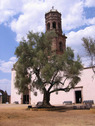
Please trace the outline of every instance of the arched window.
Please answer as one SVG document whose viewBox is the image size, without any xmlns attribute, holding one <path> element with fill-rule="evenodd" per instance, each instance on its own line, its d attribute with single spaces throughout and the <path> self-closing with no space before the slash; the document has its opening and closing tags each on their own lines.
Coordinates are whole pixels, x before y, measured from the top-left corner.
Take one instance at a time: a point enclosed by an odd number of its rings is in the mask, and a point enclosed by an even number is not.
<svg viewBox="0 0 95 126">
<path fill-rule="evenodd" d="M 63 43 L 61 42 L 59 42 L 59 51 L 62 52 L 63 52 Z"/>
<path fill-rule="evenodd" d="M 56 22 L 53 22 L 52 25 L 53 28 L 56 29 Z"/>
<path fill-rule="evenodd" d="M 48 23 L 47 26 L 47 30 L 51 29 L 50 28 L 50 23 Z"/>
</svg>

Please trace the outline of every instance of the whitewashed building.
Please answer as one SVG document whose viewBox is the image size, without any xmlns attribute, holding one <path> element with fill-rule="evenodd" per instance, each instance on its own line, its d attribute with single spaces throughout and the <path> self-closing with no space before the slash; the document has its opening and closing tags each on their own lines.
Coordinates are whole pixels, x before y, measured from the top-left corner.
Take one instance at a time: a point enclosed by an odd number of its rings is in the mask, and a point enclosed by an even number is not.
<svg viewBox="0 0 95 126">
<path fill-rule="evenodd" d="M 63 104 L 64 101 L 72 101 L 72 103 L 80 103 L 80 98 L 82 103 L 83 101 L 88 100 L 93 100 L 94 104 L 95 102 L 95 79 L 94 74 L 91 68 L 84 68 L 84 70 L 82 72 L 81 76 L 81 80 L 73 90 L 72 88 L 69 92 L 59 91 L 57 95 L 56 93 L 51 94 L 50 101 L 50 103 L 54 105 L 55 103 L 55 105 L 58 104 Z M 36 104 L 38 102 L 43 100 L 43 95 L 38 91 L 37 90 L 37 95 L 38 96 L 34 95 L 34 93 L 30 91 L 29 94 L 22 95 L 21 93 L 19 96 L 18 91 L 15 87 L 14 84 L 15 78 L 15 74 L 16 74 L 14 70 L 12 70 L 12 74 L 11 87 L 11 103 L 18 102 L 19 104 L 24 103 Z M 27 98 L 24 98 L 25 97 Z"/>
<path fill-rule="evenodd" d="M 93 100 L 94 104 L 95 102 L 95 79 L 93 77 L 93 72 L 91 68 L 85 68 L 82 72 L 81 76 L 81 80 L 74 89 L 73 89 L 68 92 L 64 92 L 62 91 L 58 92 L 58 94 L 55 93 L 51 94 L 50 101 L 51 104 L 63 104 L 64 101 L 72 101 L 72 103 L 77 103 L 82 102 L 86 100 Z M 64 52 L 64 50 L 66 46 L 66 39 L 67 37 L 62 33 L 61 18 L 61 13 L 60 13 L 56 10 L 53 7 L 49 12 L 45 14 L 46 30 L 47 31 L 51 31 L 49 30 L 55 29 L 55 30 L 57 34 L 59 36 L 55 38 L 52 43 L 52 47 L 55 51 L 56 48 L 56 53 L 59 54 L 65 53 Z M 19 95 L 17 90 L 14 85 L 15 79 L 15 73 L 14 69 L 12 69 L 12 73 L 11 88 L 11 103 L 18 102 L 19 104 L 24 103 L 36 104 L 38 101 L 42 101 L 43 97 L 43 96 L 39 91 L 35 92 L 35 96 L 34 93 L 30 91 L 23 95 L 24 94 L 21 94 Z M 36 95 L 37 93 L 37 97 Z"/>
</svg>

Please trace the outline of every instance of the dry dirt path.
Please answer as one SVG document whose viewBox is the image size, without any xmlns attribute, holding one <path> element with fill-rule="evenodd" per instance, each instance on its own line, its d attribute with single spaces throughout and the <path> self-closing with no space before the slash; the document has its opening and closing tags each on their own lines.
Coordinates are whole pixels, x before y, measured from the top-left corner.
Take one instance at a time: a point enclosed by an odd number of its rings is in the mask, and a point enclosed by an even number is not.
<svg viewBox="0 0 95 126">
<path fill-rule="evenodd" d="M 27 106 L 28 105 L 0 105 L 0 126 L 95 126 L 95 109 L 93 110 L 65 110 L 65 109 L 54 111 L 38 111 L 26 110 Z"/>
</svg>

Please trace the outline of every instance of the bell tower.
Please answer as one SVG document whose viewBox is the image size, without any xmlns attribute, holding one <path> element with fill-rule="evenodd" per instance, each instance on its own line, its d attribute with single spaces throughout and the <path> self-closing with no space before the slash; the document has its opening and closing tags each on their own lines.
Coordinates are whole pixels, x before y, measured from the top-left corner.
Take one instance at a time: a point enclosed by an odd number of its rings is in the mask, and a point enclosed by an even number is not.
<svg viewBox="0 0 95 126">
<path fill-rule="evenodd" d="M 48 12 L 45 14 L 45 20 L 46 28 L 46 32 L 48 32 L 52 30 L 56 30 L 55 31 L 57 35 L 57 37 L 55 37 L 52 41 L 52 50 L 57 52 L 55 53 L 57 54 L 63 54 L 66 47 L 66 39 L 67 37 L 66 36 L 62 34 L 62 30 L 61 17 L 61 13 L 59 13 L 56 9 L 55 10 L 53 6 L 52 9 Z"/>
</svg>

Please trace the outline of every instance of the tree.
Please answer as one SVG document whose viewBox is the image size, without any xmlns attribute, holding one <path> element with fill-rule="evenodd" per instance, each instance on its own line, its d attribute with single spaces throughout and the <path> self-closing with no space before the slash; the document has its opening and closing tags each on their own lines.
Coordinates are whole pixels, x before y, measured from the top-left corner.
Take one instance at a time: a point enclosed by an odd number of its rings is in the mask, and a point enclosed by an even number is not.
<svg viewBox="0 0 95 126">
<path fill-rule="evenodd" d="M 52 31 L 50 32 L 38 34 L 40 33 L 36 33 L 30 32 L 27 34 L 27 40 L 22 40 L 19 45 L 16 49 L 15 53 L 18 59 L 19 60 L 15 63 L 14 67 L 16 71 L 16 78 L 15 87 L 17 87 L 19 91 L 19 92 L 23 92 L 28 89 L 31 84 L 31 90 L 33 91 L 35 88 L 41 91 L 42 94 L 43 92 L 43 107 L 50 107 L 50 94 L 54 92 L 63 91 L 65 91 L 66 92 L 75 87 L 76 84 L 80 81 L 80 77 L 79 76 L 82 69 L 82 65 L 81 64 L 80 59 L 78 56 L 76 62 L 74 59 L 74 54 L 71 48 L 67 47 L 63 55 L 58 55 L 57 56 L 56 51 L 52 50 L 52 39 L 55 37 L 57 37 L 55 33 Z M 67 80 L 69 80 L 67 85 L 65 87 L 65 84 Z"/>
<path fill-rule="evenodd" d="M 85 49 L 87 56 L 89 56 L 91 60 L 91 66 L 94 73 L 95 75 L 95 39 L 94 41 L 91 37 L 87 38 L 83 37 L 82 39 L 83 43 L 83 45 Z"/>
</svg>

